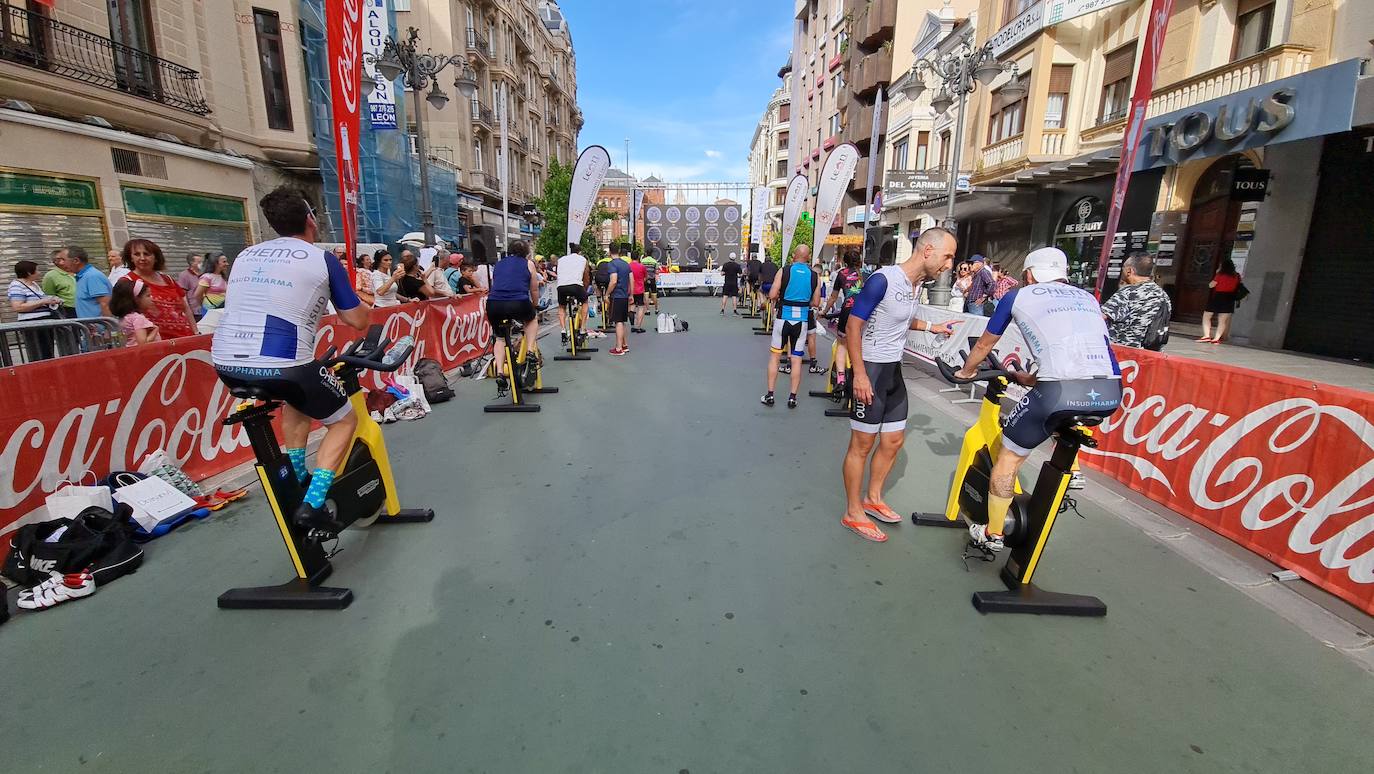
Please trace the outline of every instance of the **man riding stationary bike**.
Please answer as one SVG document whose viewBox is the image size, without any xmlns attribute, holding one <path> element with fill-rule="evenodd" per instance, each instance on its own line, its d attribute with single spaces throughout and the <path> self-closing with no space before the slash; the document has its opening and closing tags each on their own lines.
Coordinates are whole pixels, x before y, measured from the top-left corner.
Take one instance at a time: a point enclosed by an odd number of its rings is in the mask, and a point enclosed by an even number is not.
<svg viewBox="0 0 1374 774">
<path fill-rule="evenodd" d="M 587 288 L 591 280 L 590 266 L 586 258 L 581 255 L 581 245 L 570 242 L 568 254 L 560 258 L 557 263 L 557 301 L 562 343 L 567 344 L 569 339 L 569 327 L 572 323 L 572 331 L 580 333 L 585 330 L 588 310 L 587 299 Z M 575 322 L 568 320 L 567 305 L 574 300 L 579 304 L 578 318 Z"/>
<path fill-rule="evenodd" d="M 1017 472 L 1031 452 L 1054 434 L 1056 417 L 1066 414 L 1107 417 L 1118 409 L 1121 399 L 1120 369 L 1111 348 L 1101 308 L 1091 292 L 1067 284 L 1067 258 L 1060 249 L 1047 247 L 1030 252 L 1024 263 L 1024 285 L 1009 292 L 998 303 L 983 335 L 978 339 L 955 378 L 971 379 L 1013 321 L 1022 333 L 1037 368 L 1036 373 L 1016 378 L 1030 390 L 1004 418 L 1001 448 L 992 467 L 987 507 L 988 524 L 970 524 L 970 541 L 974 546 L 992 551 L 1002 550 L 1005 520 L 1012 501 Z"/>
<path fill-rule="evenodd" d="M 212 340 L 211 359 L 222 382 L 231 387 L 256 387 L 284 401 L 282 420 L 285 449 L 299 483 L 309 482 L 304 499 L 292 518 L 302 528 L 337 531 L 324 502 L 358 424 L 345 387 L 333 370 L 315 359 L 315 338 L 322 315 L 331 302 L 340 320 L 359 331 L 366 330 L 372 306 L 360 300 L 340 262 L 313 244 L 319 235 L 315 213 L 301 191 L 281 186 L 260 200 L 261 212 L 280 237 L 244 249 L 235 260 L 228 281 L 229 291 L 224 312 Z M 312 420 L 320 421 L 326 428 L 312 471 L 306 468 L 306 446 Z"/>
</svg>

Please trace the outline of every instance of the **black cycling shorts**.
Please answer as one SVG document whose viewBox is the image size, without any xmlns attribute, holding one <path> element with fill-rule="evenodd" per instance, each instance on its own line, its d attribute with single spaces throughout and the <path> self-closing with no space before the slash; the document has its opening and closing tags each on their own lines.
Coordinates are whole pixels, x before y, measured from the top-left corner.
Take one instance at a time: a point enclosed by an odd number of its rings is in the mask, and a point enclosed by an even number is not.
<svg viewBox="0 0 1374 774">
<path fill-rule="evenodd" d="M 612 324 L 619 323 L 623 323 L 629 321 L 629 298 L 623 297 L 619 298 L 612 298 L 610 306 L 610 315 L 609 319 Z"/>
<path fill-rule="evenodd" d="M 723 286 L 723 295 L 730 296 L 738 295 L 739 290 L 738 283 L 728 283 Z"/>
<path fill-rule="evenodd" d="M 1119 408 L 1122 396 L 1120 380 L 1112 378 L 1099 378 L 1067 381 L 1041 381 L 1029 389 L 1024 397 L 1009 411 L 1003 414 L 1003 446 L 1019 455 L 1026 456 L 1074 416 L 1107 418 Z"/>
<path fill-rule="evenodd" d="M 522 323 L 527 323 L 536 318 L 536 311 L 532 302 L 527 299 L 519 301 L 507 301 L 491 299 L 487 299 L 486 306 L 488 321 L 498 335 L 506 335 L 504 321 L 511 321 Z"/>
<path fill-rule="evenodd" d="M 633 295 L 633 299 L 636 306 L 645 306 L 645 293 L 637 293 Z"/>
<path fill-rule="evenodd" d="M 587 300 L 587 293 L 586 288 L 579 285 L 563 285 L 557 287 L 557 302 L 559 306 L 566 306 L 570 301 L 576 299 L 580 304 L 585 304 Z"/>
<path fill-rule="evenodd" d="M 645 283 L 645 291 L 649 294 L 655 294 L 657 291 L 656 279 L 652 279 L 646 278 Z"/>
<path fill-rule="evenodd" d="M 850 317 L 850 308 L 847 307 L 842 309 L 836 319 L 837 329 L 836 334 L 838 338 L 845 338 L 847 325 Z"/>
<path fill-rule="evenodd" d="M 873 390 L 872 402 L 866 404 L 855 399 L 850 413 L 851 429 L 868 434 L 895 432 L 904 432 L 908 416 L 908 397 L 900 362 L 886 362 L 880 363 L 864 361 L 863 365 Z"/>
<path fill-rule="evenodd" d="M 352 411 L 349 396 L 344 385 L 332 369 L 316 361 L 300 365 L 283 367 L 253 367 L 215 364 L 215 369 L 221 381 L 229 388 L 255 386 L 263 389 L 274 398 L 284 402 L 301 413 L 326 425 L 337 423 Z"/>
</svg>

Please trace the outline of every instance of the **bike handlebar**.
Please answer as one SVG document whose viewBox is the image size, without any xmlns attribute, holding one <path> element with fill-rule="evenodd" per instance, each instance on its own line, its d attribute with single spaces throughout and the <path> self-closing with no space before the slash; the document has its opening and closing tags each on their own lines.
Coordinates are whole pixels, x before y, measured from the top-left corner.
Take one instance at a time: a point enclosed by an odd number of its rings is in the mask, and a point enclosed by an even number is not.
<svg viewBox="0 0 1374 774">
<path fill-rule="evenodd" d="M 937 367 L 943 377 L 952 384 L 965 384 L 982 381 L 991 381 L 999 377 L 1012 378 L 1010 372 L 1000 366 L 993 357 L 989 356 L 985 361 L 985 365 L 977 369 L 973 377 L 963 378 L 956 376 L 958 369 L 943 360 L 936 358 Z"/>
<path fill-rule="evenodd" d="M 363 338 L 349 343 L 340 353 L 332 346 L 321 359 L 322 364 L 330 367 L 341 364 L 364 370 L 371 370 L 379 372 L 394 372 L 409 358 L 415 347 L 413 338 L 408 336 L 394 342 L 388 338 L 382 338 L 382 326 L 375 325 L 370 327 Z"/>
</svg>

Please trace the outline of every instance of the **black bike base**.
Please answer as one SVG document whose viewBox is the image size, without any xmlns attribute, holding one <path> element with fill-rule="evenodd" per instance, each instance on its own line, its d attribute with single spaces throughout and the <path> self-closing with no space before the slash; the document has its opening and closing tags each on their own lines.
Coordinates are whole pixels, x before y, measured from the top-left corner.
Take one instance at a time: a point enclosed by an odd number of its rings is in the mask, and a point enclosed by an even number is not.
<svg viewBox="0 0 1374 774">
<path fill-rule="evenodd" d="M 973 593 L 972 603 L 976 609 L 983 613 L 1012 613 L 1085 617 L 1104 617 L 1107 611 L 1105 603 L 1093 596 L 1046 591 L 1031 584 L 1025 584 L 1014 590 Z"/>
<path fill-rule="evenodd" d="M 827 417 L 848 417 L 850 414 L 849 410 L 842 408 L 829 408 L 824 411 L 824 415 Z"/>
<path fill-rule="evenodd" d="M 539 388 L 528 388 L 523 390 L 522 394 L 555 394 L 559 392 L 559 388 L 555 387 L 551 388 L 546 388 L 543 387 Z"/>
<path fill-rule="evenodd" d="M 346 588 L 311 586 L 307 580 L 297 578 L 278 586 L 248 587 L 231 589 L 218 596 L 217 607 L 223 609 L 332 610 L 340 610 L 349 606 L 353 600 L 353 592 Z"/>
<path fill-rule="evenodd" d="M 541 408 L 539 405 L 527 403 L 517 404 L 504 403 L 502 404 L 489 404 L 484 406 L 484 412 L 489 413 L 534 413 L 539 412 Z"/>
<path fill-rule="evenodd" d="M 552 357 L 556 361 L 589 361 L 592 359 L 589 355 L 579 354 L 577 355 L 559 355 Z M 580 352 L 585 352 L 588 350 L 580 350 Z"/>
<path fill-rule="evenodd" d="M 754 329 L 753 332 L 754 335 L 771 335 L 771 331 L 764 330 L 760 329 Z"/>
<path fill-rule="evenodd" d="M 812 397 L 823 398 L 828 398 L 833 397 L 834 393 L 827 390 L 811 390 L 807 394 Z"/>
<path fill-rule="evenodd" d="M 918 526 L 927 526 L 948 528 L 967 529 L 967 525 L 962 518 L 953 520 L 948 519 L 943 513 L 921 513 L 917 512 L 912 514 L 912 523 Z"/>
<path fill-rule="evenodd" d="M 751 313 L 740 314 L 739 316 L 746 319 L 758 319 L 762 316 L 756 313 L 750 314 Z"/>
<path fill-rule="evenodd" d="M 391 515 L 383 514 L 375 524 L 401 523 L 422 523 L 431 522 L 434 518 L 434 513 L 433 509 L 426 508 L 422 509 L 401 509 L 396 515 Z"/>
</svg>

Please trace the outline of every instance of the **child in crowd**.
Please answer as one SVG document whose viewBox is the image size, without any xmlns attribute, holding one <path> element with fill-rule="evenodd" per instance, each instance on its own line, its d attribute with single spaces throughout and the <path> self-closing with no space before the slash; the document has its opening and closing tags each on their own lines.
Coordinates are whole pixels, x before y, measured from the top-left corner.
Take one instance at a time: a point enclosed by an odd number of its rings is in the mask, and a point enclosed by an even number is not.
<svg viewBox="0 0 1374 774">
<path fill-rule="evenodd" d="M 145 313 L 154 308 L 155 303 L 146 284 L 141 279 L 130 282 L 117 282 L 112 290 L 110 304 L 111 313 L 120 318 L 120 328 L 126 339 L 126 347 L 161 341 L 160 329 L 146 317 Z"/>
</svg>

